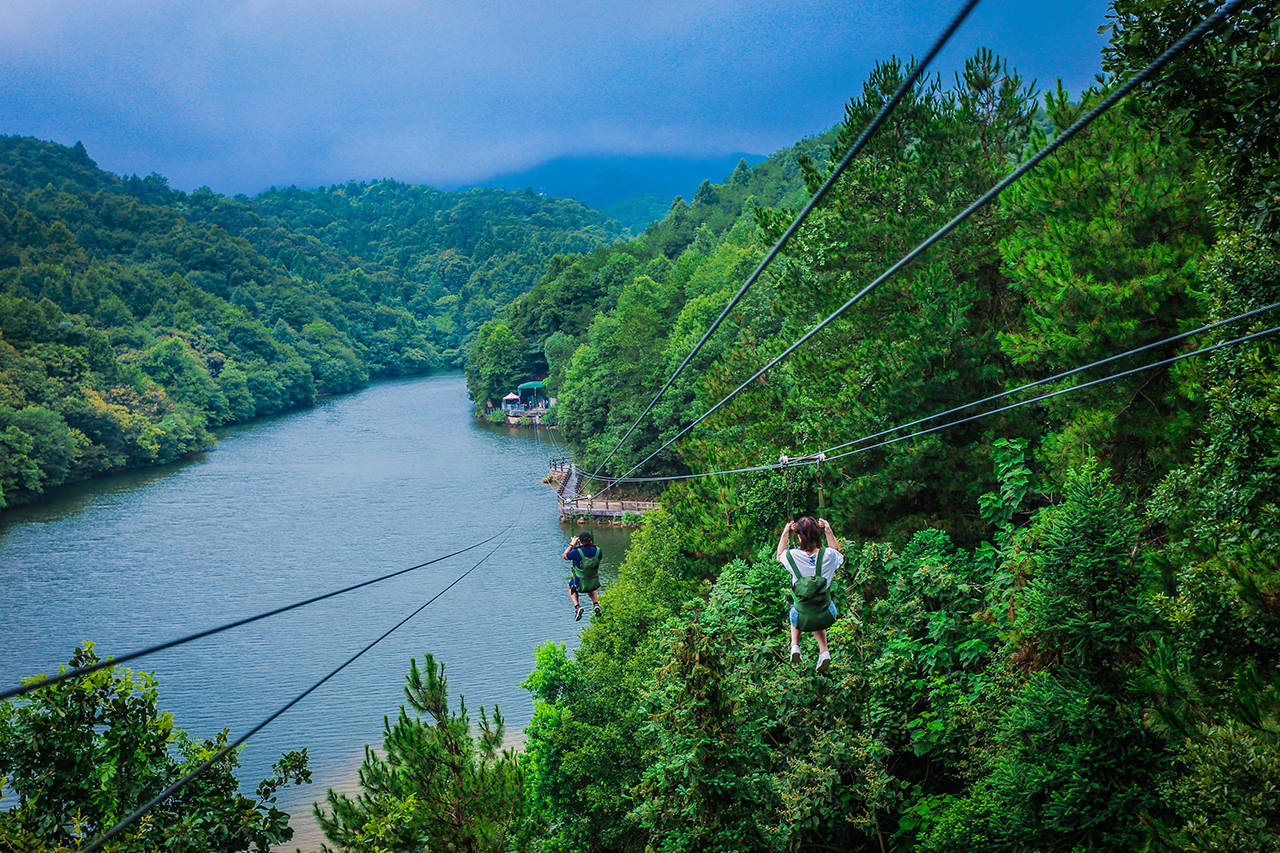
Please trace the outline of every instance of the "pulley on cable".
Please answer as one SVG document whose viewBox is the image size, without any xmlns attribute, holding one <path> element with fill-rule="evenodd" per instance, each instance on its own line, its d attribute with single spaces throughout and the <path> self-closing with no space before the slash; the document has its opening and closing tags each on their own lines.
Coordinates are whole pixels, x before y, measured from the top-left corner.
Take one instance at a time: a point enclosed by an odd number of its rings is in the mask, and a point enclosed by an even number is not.
<svg viewBox="0 0 1280 853">
<path fill-rule="evenodd" d="M 827 458 L 825 452 L 797 457 L 790 457 L 784 454 L 779 456 L 778 467 L 783 471 L 784 487 L 786 498 L 786 515 L 789 521 L 795 519 L 793 494 L 795 482 L 792 473 L 794 463 L 814 464 L 817 469 L 815 477 L 817 496 L 817 504 L 816 511 L 819 516 L 824 515 L 827 507 L 823 473 L 821 465 Z"/>
</svg>

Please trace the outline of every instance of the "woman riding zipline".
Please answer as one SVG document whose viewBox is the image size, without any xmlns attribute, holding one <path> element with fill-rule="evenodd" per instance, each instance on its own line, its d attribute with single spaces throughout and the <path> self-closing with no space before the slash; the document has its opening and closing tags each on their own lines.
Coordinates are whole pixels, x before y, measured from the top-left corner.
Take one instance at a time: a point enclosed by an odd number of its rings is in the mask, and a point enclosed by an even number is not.
<svg viewBox="0 0 1280 853">
<path fill-rule="evenodd" d="M 584 530 L 571 541 L 563 556 L 565 560 L 571 560 L 573 565 L 573 576 L 568 583 L 569 595 L 575 611 L 575 621 L 581 620 L 584 610 L 579 601 L 579 592 L 588 593 L 593 605 L 594 615 L 599 616 L 602 611 L 598 600 L 599 578 L 598 574 L 602 556 L 602 549 L 594 544 L 592 535 Z"/>
<path fill-rule="evenodd" d="M 793 664 L 801 661 L 800 631 L 812 632 L 817 641 L 819 652 L 816 669 L 822 673 L 832 664 L 825 633 L 838 615 L 829 593 L 832 577 L 844 561 L 831 527 L 825 519 L 804 517 L 784 525 L 777 547 L 776 556 L 790 574 L 793 599 L 790 611 L 791 637 L 790 659 Z M 788 548 L 790 534 L 795 534 L 799 540 L 799 548 Z M 824 532 L 827 546 L 822 548 L 821 539 Z"/>
</svg>

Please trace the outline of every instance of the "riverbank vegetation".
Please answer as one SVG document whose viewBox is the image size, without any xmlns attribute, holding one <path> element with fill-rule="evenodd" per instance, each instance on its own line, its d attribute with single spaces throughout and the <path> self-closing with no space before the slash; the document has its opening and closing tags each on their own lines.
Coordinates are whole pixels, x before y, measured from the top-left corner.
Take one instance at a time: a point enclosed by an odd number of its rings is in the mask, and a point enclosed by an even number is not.
<svg viewBox="0 0 1280 853">
<path fill-rule="evenodd" d="M 106 472 L 168 462 L 212 444 L 210 428 L 311 405 L 318 396 L 353 390 L 375 377 L 409 375 L 459 364 L 463 347 L 484 320 L 533 282 L 556 253 L 584 251 L 617 238 L 621 227 L 574 202 L 495 190 L 449 193 L 387 181 L 310 190 L 274 190 L 254 198 L 172 190 L 161 176 L 119 178 L 97 168 L 82 145 L 68 148 L 27 138 L 0 137 L 0 505 L 28 501 L 55 486 Z"/>
<path fill-rule="evenodd" d="M 153 676 L 112 666 L 35 691 L 25 699 L 0 703 L 0 794 L 7 806 L 0 810 L 0 850 L 27 853 L 80 850 L 227 746 L 229 733 L 224 729 L 211 739 L 198 740 L 174 724 L 172 715 L 159 709 L 157 686 Z M 145 851 L 266 851 L 293 838 L 288 815 L 276 806 L 276 793 L 283 787 L 311 782 L 306 750 L 286 752 L 256 788 L 256 799 L 242 795 L 237 777 L 238 751 L 232 751 L 176 794 L 159 804 L 102 849 L 113 853 L 141 853 Z M 87 643 L 71 657 L 69 668 L 89 667 L 100 663 L 91 643 Z"/>
</svg>

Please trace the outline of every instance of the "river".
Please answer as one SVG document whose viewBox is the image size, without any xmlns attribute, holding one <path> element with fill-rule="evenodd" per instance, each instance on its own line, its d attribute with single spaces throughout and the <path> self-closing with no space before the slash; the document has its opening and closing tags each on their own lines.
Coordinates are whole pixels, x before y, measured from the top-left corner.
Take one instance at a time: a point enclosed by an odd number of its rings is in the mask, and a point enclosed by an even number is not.
<svg viewBox="0 0 1280 853">
<path fill-rule="evenodd" d="M 281 791 L 279 806 L 290 813 L 297 835 L 287 849 L 319 847 L 311 806 L 330 786 L 350 791 L 366 743 L 380 744 L 384 716 L 397 713 L 409 660 L 430 651 L 446 663 L 453 708 L 463 693 L 472 714 L 499 704 L 512 742 L 532 717 L 531 697 L 518 686 L 532 669 L 534 648 L 549 640 L 575 647 L 582 623 L 574 623 L 563 584 L 567 566 L 560 557 L 571 532 L 558 523 L 554 492 L 541 482 L 549 458 L 562 453 L 550 432 L 493 427 L 473 421 L 462 375 L 453 374 L 379 383 L 353 394 L 323 400 L 315 408 L 222 431 L 217 448 L 188 462 L 65 488 L 38 505 L 5 510 L 0 519 L 0 684 L 12 685 L 23 675 L 55 671 L 82 641 L 93 640 L 100 655 L 122 653 L 318 594 L 466 547 L 514 521 L 509 539 L 478 569 L 398 631 L 247 742 L 238 776 L 249 795 L 283 750 L 308 748 L 314 783 Z M 172 711 L 177 725 L 202 738 L 228 727 L 233 740 L 308 687 L 460 575 L 489 550 L 487 546 L 380 584 L 133 662 L 131 668 L 155 672 L 163 708 Z M 605 552 L 604 583 L 611 581 L 629 537 L 623 530 L 596 529 Z"/>
</svg>

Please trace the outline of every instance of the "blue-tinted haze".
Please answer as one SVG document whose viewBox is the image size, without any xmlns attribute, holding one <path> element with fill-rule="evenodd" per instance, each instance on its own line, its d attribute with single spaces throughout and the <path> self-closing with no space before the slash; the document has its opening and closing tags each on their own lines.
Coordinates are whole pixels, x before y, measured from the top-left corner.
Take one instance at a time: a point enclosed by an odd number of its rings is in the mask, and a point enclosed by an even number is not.
<svg viewBox="0 0 1280 853">
<path fill-rule="evenodd" d="M 921 54 L 959 4 L 934 0 L 869 0 L 809 3 L 775 0 L 537 3 L 525 1 L 446 3 L 435 0 L 381 0 L 377 2 L 254 0 L 193 4 L 140 0 L 9 0 L 0 6 L 0 133 L 29 135 L 69 144 L 81 139 L 101 166 L 118 173 L 163 173 L 178 188 L 253 193 L 272 185 L 305 185 L 384 177 L 452 187 L 530 168 L 558 156 L 587 155 L 710 157 L 737 151 L 770 152 L 833 125 L 875 61 L 890 54 Z M 1106 5 L 1100 0 L 1029 3 L 985 0 L 937 66 L 949 75 L 978 45 L 994 48 L 1043 85 L 1061 76 L 1073 91 L 1087 85 L 1098 70 Z"/>
</svg>

